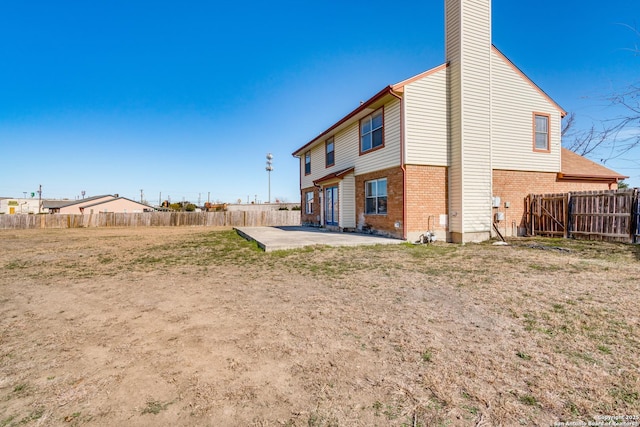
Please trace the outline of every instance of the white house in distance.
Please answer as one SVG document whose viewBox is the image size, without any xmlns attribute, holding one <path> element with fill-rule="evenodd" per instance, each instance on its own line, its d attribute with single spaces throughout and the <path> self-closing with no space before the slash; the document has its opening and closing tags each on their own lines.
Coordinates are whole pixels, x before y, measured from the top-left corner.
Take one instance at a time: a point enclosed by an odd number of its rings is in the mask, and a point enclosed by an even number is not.
<svg viewBox="0 0 640 427">
<path fill-rule="evenodd" d="M 46 212 L 40 206 L 40 200 L 37 198 L 18 198 L 0 197 L 0 214 L 36 214 L 40 212 Z"/>
<path fill-rule="evenodd" d="M 524 232 L 525 212 L 524 199 L 529 194 L 610 189 L 617 188 L 618 181 L 627 177 L 561 148 L 561 120 L 567 113 L 491 43 L 491 0 L 445 0 L 445 63 L 404 81 L 386 87 L 320 134 L 293 152 L 300 162 L 301 219 L 304 224 L 343 230 L 366 230 L 412 241 L 431 230 L 441 239 L 457 242 L 479 241 L 489 239 L 499 210 L 515 227 L 505 227 L 508 234 Z"/>
</svg>

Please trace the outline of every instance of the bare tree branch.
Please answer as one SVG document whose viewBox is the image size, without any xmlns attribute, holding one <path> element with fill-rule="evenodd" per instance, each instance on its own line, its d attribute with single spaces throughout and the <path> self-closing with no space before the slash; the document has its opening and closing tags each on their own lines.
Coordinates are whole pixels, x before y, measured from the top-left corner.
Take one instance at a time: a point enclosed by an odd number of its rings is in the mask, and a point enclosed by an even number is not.
<svg viewBox="0 0 640 427">
<path fill-rule="evenodd" d="M 614 93 L 602 99 L 608 103 L 609 108 L 624 111 L 617 116 L 596 122 L 587 130 L 574 130 L 576 118 L 572 112 L 566 117 L 562 132 L 563 139 L 572 141 L 566 147 L 582 155 L 588 155 L 598 150 L 603 157 L 602 162 L 623 156 L 631 150 L 640 146 L 640 82 L 631 85 L 618 93 Z M 638 29 L 625 24 L 621 24 L 630 29 L 640 38 L 640 33 Z M 640 57 L 640 50 L 636 42 L 635 48 L 629 49 Z M 608 155 L 604 156 L 603 152 L 608 151 Z"/>
</svg>

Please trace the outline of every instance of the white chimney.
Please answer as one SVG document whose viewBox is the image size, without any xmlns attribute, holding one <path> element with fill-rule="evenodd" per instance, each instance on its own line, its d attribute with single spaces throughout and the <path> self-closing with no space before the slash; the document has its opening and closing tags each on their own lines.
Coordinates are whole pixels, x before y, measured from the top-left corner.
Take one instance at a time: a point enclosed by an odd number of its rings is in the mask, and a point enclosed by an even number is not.
<svg viewBox="0 0 640 427">
<path fill-rule="evenodd" d="M 448 90 L 450 123 L 449 212 L 451 237 L 453 241 L 461 242 L 487 240 L 490 236 L 492 221 L 491 199 L 492 191 L 491 140 L 491 0 L 445 0 L 445 53 L 448 64 Z"/>
</svg>

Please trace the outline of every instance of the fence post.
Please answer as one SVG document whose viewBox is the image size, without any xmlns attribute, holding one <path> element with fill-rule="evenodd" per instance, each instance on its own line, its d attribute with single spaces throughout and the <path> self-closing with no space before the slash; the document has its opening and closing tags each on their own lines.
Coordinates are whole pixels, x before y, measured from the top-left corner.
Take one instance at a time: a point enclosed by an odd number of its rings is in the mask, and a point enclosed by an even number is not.
<svg viewBox="0 0 640 427">
<path fill-rule="evenodd" d="M 564 231 L 564 237 L 565 239 L 570 237 L 570 232 L 571 216 L 570 212 L 571 208 L 571 194 L 572 193 L 568 192 L 565 197 L 564 204 L 565 202 L 565 210 L 564 208 L 565 213 L 564 224 L 565 222 Z"/>
<path fill-rule="evenodd" d="M 535 202 L 537 201 L 539 202 L 537 197 L 530 195 L 531 207 L 530 212 L 531 210 L 530 220 L 531 232 L 531 236 L 535 236 L 535 222 L 536 214 L 533 209 L 537 209 L 537 205 L 540 204 Z"/>
<path fill-rule="evenodd" d="M 532 207 L 531 200 L 531 194 L 529 194 L 525 199 L 526 222 L 525 225 L 526 233 L 528 233 L 531 227 L 531 211 Z"/>
<path fill-rule="evenodd" d="M 638 239 L 640 235 L 640 192 L 638 188 L 634 188 L 632 196 L 631 223 L 631 239 L 632 243 L 636 244 L 640 243 Z"/>
</svg>

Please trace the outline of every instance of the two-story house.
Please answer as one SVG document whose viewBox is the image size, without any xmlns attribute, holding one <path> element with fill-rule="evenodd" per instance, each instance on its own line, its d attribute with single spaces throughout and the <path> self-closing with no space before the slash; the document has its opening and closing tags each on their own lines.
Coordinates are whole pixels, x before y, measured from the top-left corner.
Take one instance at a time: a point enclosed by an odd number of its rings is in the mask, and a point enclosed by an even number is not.
<svg viewBox="0 0 640 427">
<path fill-rule="evenodd" d="M 346 230 L 370 231 L 412 241 L 427 231 L 434 231 L 438 238 L 456 242 L 477 241 L 490 239 L 498 197 L 516 226 L 507 228 L 508 234 L 524 232 L 524 199 L 528 194 L 617 188 L 617 181 L 626 177 L 561 148 L 561 122 L 566 112 L 511 62 L 491 42 L 491 0 L 445 0 L 445 63 L 404 81 L 386 87 L 293 153 L 300 161 L 300 182 L 303 224 Z"/>
</svg>

